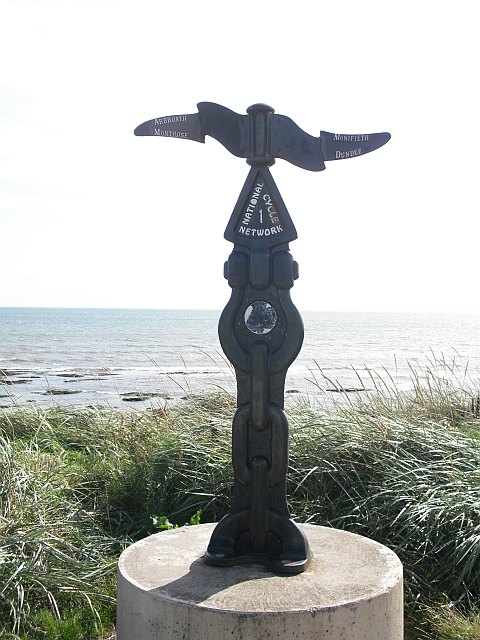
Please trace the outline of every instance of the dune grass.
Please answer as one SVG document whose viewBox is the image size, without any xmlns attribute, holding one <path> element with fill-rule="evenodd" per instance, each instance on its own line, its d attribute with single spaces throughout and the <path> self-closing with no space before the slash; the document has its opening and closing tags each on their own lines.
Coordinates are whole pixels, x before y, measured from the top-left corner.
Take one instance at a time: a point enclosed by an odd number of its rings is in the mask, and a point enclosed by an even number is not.
<svg viewBox="0 0 480 640">
<path fill-rule="evenodd" d="M 0 638 L 88 640 L 114 638 L 116 560 L 125 546 L 155 531 L 155 523 L 163 522 L 184 525 L 201 509 L 201 522 L 217 521 L 228 509 L 231 489 L 231 418 L 235 405 L 233 396 L 221 392 L 195 396 L 168 410 L 160 408 L 139 412 L 92 408 L 41 409 L 33 405 L 0 411 Z M 301 399 L 290 406 L 290 462 L 287 492 L 292 515 L 297 521 L 337 527 L 371 537 L 393 549 L 404 563 L 407 625 L 409 638 L 480 639 L 480 614 L 475 607 L 480 597 L 480 390 L 432 371 L 414 374 L 414 393 L 402 393 L 388 382 L 363 401 L 322 410 Z"/>
</svg>

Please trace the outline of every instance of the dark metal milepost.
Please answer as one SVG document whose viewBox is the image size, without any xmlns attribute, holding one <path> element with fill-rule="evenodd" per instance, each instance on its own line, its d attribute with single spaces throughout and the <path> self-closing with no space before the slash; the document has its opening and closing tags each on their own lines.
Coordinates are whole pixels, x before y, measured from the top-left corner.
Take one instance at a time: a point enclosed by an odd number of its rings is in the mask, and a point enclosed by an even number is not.
<svg viewBox="0 0 480 640">
<path fill-rule="evenodd" d="M 135 135 L 168 137 L 205 142 L 205 135 L 212 136 L 236 156 L 245 158 L 251 168 L 225 231 L 225 238 L 235 244 L 226 264 L 224 274 L 232 290 L 231 297 L 220 318 L 218 327 L 221 346 L 235 369 L 237 381 L 237 409 L 233 417 L 232 436 L 232 459 L 234 475 L 233 499 L 230 512 L 216 525 L 205 555 L 207 564 L 223 566 L 245 563 L 260 563 L 277 573 L 296 574 L 304 571 L 310 560 L 308 541 L 302 531 L 290 517 L 286 495 L 286 478 L 288 463 L 288 420 L 284 410 L 284 389 L 287 370 L 301 350 L 304 333 L 302 318 L 290 298 L 290 290 L 298 276 L 298 266 L 289 251 L 289 243 L 297 238 L 296 230 L 269 169 L 279 157 L 311 172 L 325 170 L 325 161 L 361 156 L 384 145 L 391 138 L 389 133 L 359 134 L 334 134 L 322 131 L 318 138 L 307 134 L 288 117 L 276 114 L 272 108 L 261 103 L 247 108 L 247 115 L 241 115 L 215 103 L 203 102 L 198 104 L 198 113 L 160 117 L 146 122 L 135 129 Z"/>
</svg>

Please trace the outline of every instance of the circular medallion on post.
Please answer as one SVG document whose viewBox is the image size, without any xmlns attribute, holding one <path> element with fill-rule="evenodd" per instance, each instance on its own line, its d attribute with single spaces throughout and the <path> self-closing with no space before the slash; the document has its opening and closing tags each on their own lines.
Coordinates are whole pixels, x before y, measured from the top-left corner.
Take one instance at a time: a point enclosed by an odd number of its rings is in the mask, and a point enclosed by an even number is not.
<svg viewBox="0 0 480 640">
<path fill-rule="evenodd" d="M 244 318 L 246 327 L 253 333 L 257 335 L 263 335 L 269 333 L 275 328 L 277 321 L 277 314 L 275 309 L 269 302 L 258 300 L 249 305 L 245 312 Z"/>
</svg>

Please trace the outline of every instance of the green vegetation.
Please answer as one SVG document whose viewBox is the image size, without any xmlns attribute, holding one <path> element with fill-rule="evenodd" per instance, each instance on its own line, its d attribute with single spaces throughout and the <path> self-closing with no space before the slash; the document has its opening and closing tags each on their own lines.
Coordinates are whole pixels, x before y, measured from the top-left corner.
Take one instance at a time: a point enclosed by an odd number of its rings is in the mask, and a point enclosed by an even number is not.
<svg viewBox="0 0 480 640">
<path fill-rule="evenodd" d="M 116 560 L 125 546 L 149 533 L 183 524 L 218 520 L 228 509 L 231 485 L 231 420 L 235 399 L 224 392 L 191 397 L 176 408 L 129 412 L 97 408 L 57 408 L 44 410 L 32 405 L 0 411 L 0 637 L 13 639 L 86 640 L 114 638 Z M 292 515 L 298 521 L 342 528 L 371 537 L 396 551 L 405 567 L 407 637 L 444 640 L 478 640 L 480 636 L 480 613 L 475 607 L 480 597 L 480 397 L 478 389 L 466 389 L 431 372 L 415 376 L 415 392 L 408 395 L 377 381 L 377 393 L 361 402 L 323 411 L 299 400 L 288 409 L 291 428 L 288 493 Z"/>
</svg>

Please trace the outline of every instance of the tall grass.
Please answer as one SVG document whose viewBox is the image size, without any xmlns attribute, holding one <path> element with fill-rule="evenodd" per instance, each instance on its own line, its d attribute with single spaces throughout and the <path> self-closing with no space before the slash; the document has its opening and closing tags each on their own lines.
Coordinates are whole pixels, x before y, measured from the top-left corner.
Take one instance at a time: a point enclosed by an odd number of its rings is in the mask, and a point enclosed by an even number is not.
<svg viewBox="0 0 480 640">
<path fill-rule="evenodd" d="M 0 635 L 22 638 L 108 638 L 113 634 L 116 559 L 125 545 L 154 531 L 154 517 L 167 516 L 171 523 L 185 524 L 201 508 L 203 522 L 218 520 L 228 510 L 231 488 L 231 421 L 235 399 L 224 392 L 195 396 L 168 410 L 160 408 L 139 412 L 125 412 L 96 408 L 60 408 L 44 410 L 34 406 L 4 410 L 0 415 Z M 291 404 L 288 411 L 291 426 L 288 492 L 291 513 L 297 520 L 342 528 L 368 536 L 394 549 L 404 562 L 409 627 L 417 629 L 412 637 L 472 640 L 477 622 L 475 606 L 480 594 L 480 443 L 479 390 L 432 370 L 414 375 L 414 393 L 401 393 L 389 380 L 365 401 L 347 401 L 331 410 L 319 410 L 304 399 Z"/>
<path fill-rule="evenodd" d="M 85 499 L 84 481 L 80 469 L 70 463 L 67 454 L 49 439 L 25 441 L 2 438 L 0 442 L 0 607 L 4 614 L 4 620 L 0 617 L 0 630 L 4 626 L 15 632 L 25 629 L 36 630 L 34 621 L 37 605 L 42 604 L 57 618 L 61 618 L 61 609 L 80 601 L 100 620 L 96 604 L 103 603 L 112 605 L 114 601 L 112 574 L 115 564 L 114 555 L 122 549 L 119 541 L 111 538 L 97 522 L 95 510 Z"/>
<path fill-rule="evenodd" d="M 396 551 L 405 565 L 408 603 L 448 591 L 449 597 L 456 602 L 466 602 L 480 593 L 480 478 L 479 449 L 474 440 L 446 420 L 420 420 L 414 415 L 396 415 L 380 412 L 376 411 L 345 411 L 339 415 L 312 415 L 292 430 L 292 439 L 289 492 L 293 512 L 298 519 L 350 530 L 382 542 Z"/>
</svg>

